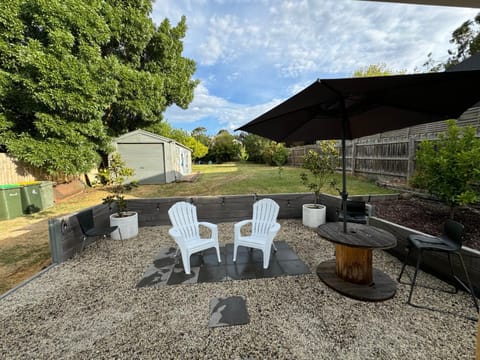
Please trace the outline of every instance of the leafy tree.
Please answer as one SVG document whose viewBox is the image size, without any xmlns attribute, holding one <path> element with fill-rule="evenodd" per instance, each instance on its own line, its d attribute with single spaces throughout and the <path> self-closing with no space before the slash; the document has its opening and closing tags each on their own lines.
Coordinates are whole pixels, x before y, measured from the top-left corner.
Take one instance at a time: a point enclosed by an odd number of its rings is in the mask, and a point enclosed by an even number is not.
<svg viewBox="0 0 480 360">
<path fill-rule="evenodd" d="M 240 133 L 240 139 L 248 155 L 248 159 L 256 163 L 265 163 L 264 154 L 271 143 L 271 140 L 265 138 L 254 134 Z"/>
<path fill-rule="evenodd" d="M 318 151 L 311 150 L 304 156 L 303 161 L 302 168 L 308 171 L 301 172 L 300 176 L 302 184 L 315 193 L 315 204 L 318 203 L 320 194 L 327 181 L 334 173 L 338 164 L 338 151 L 335 146 L 336 140 L 320 141 L 319 143 L 320 149 Z"/>
<path fill-rule="evenodd" d="M 480 13 L 478 13 L 473 20 L 468 20 L 463 23 L 456 29 L 452 33 L 450 43 L 455 45 L 456 48 L 452 50 L 448 50 L 449 58 L 444 62 L 440 62 L 433 59 L 431 53 L 428 54 L 426 63 L 423 66 L 429 70 L 439 72 L 456 65 L 464 60 L 480 51 Z"/>
<path fill-rule="evenodd" d="M 477 202 L 480 198 L 479 186 L 480 182 L 480 139 L 475 137 L 476 130 L 472 127 L 467 127 L 460 130 L 454 120 L 449 120 L 447 131 L 439 135 L 438 140 L 434 141 L 426 140 L 421 143 L 416 153 L 416 171 L 411 184 L 426 189 L 450 207 L 450 218 L 454 218 L 455 208 L 460 205 L 465 205 Z"/>
<path fill-rule="evenodd" d="M 289 153 L 289 149 L 286 148 L 284 144 L 280 143 L 276 143 L 275 141 L 270 141 L 269 145 L 264 149 L 263 156 L 264 162 L 268 165 L 282 166 L 287 163 Z"/>
<path fill-rule="evenodd" d="M 240 151 L 238 157 L 239 160 L 243 162 L 246 162 L 248 160 L 249 156 L 245 148 L 245 146 L 241 145 L 240 146 Z"/>
<path fill-rule="evenodd" d="M 208 156 L 212 157 L 218 163 L 237 160 L 239 157 L 241 150 L 241 143 L 237 140 L 235 136 L 231 135 L 227 130 L 221 130 L 212 140 L 211 146 L 209 150 Z"/>
<path fill-rule="evenodd" d="M 173 28 L 166 19 L 157 29 L 149 16 L 152 9 L 152 0 L 92 0 L 87 2 L 72 0 L 12 0 L 0 2 L 0 146 L 15 157 L 52 174 L 75 174 L 90 170 L 99 160 L 99 153 L 108 151 L 112 136 L 159 122 L 165 109 L 173 103 L 185 108 L 192 99 L 196 81 L 190 80 L 196 68 L 194 62 L 181 56 L 183 48 L 182 40 L 186 31 L 185 17 Z"/>
<path fill-rule="evenodd" d="M 192 129 L 191 136 L 192 136 L 197 140 L 207 147 L 209 147 L 211 143 L 211 139 L 206 133 L 207 129 L 204 127 L 198 127 L 193 130 Z"/>
<path fill-rule="evenodd" d="M 189 136 L 184 144 L 186 146 L 192 149 L 192 160 L 194 161 L 203 158 L 208 152 L 208 147 L 203 144 L 192 136 Z"/>
<path fill-rule="evenodd" d="M 280 167 L 286 164 L 288 160 L 288 156 L 290 152 L 291 151 L 287 148 L 286 148 L 284 144 L 280 143 L 275 143 L 274 148 L 272 155 L 272 160 L 275 165 Z"/>
<path fill-rule="evenodd" d="M 193 160 L 201 158 L 205 156 L 208 151 L 208 147 L 204 145 L 199 141 L 185 131 L 181 129 L 176 129 L 171 126 L 167 121 L 163 121 L 150 126 L 146 130 L 168 138 L 170 138 L 188 147 L 192 150 L 192 158 Z"/>
<path fill-rule="evenodd" d="M 364 77 L 385 76 L 397 74 L 403 74 L 407 72 L 405 70 L 399 71 L 395 71 L 387 68 L 386 64 L 373 64 L 366 67 L 355 70 L 353 74 L 353 77 Z"/>
</svg>

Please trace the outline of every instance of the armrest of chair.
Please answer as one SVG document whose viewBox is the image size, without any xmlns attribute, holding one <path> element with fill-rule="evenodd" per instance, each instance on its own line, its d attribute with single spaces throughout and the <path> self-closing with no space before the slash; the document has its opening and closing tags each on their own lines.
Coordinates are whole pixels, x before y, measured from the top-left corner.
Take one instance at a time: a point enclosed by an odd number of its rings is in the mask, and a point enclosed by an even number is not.
<svg viewBox="0 0 480 360">
<path fill-rule="evenodd" d="M 273 240 L 280 229 L 281 227 L 282 226 L 278 223 L 273 223 L 268 232 L 268 237 L 272 242 Z"/>
<path fill-rule="evenodd" d="M 212 239 L 218 239 L 218 226 L 215 224 L 207 222 L 199 222 L 198 224 L 202 226 L 206 227 L 211 230 L 212 234 Z"/>
<path fill-rule="evenodd" d="M 281 226 L 279 223 L 274 223 L 276 224 L 273 224 L 269 231 L 271 233 L 276 233 L 280 230 Z"/>
<path fill-rule="evenodd" d="M 175 238 L 181 236 L 181 234 L 178 230 L 178 229 L 173 227 L 168 230 L 168 231 L 171 236 Z"/>
<path fill-rule="evenodd" d="M 234 226 L 234 239 L 236 239 L 240 237 L 241 235 L 241 228 L 251 223 L 252 223 L 252 219 L 247 219 L 249 220 L 245 220 L 235 223 Z"/>
<path fill-rule="evenodd" d="M 184 245 L 183 237 L 179 230 L 176 228 L 173 227 L 168 230 L 168 231 L 170 235 L 174 240 L 176 244 L 182 248 Z"/>
</svg>

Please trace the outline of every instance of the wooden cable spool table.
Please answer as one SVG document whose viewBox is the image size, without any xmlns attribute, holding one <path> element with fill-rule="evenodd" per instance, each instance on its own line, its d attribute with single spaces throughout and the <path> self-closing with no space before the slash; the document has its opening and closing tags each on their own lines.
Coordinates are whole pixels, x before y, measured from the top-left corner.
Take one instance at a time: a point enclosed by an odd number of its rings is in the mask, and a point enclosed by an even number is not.
<svg viewBox="0 0 480 360">
<path fill-rule="evenodd" d="M 345 296 L 364 301 L 379 301 L 391 298 L 395 295 L 396 285 L 388 275 L 372 266 L 372 249 L 385 249 L 395 247 L 397 243 L 395 236 L 385 230 L 362 224 L 347 223 L 347 233 L 343 232 L 343 222 L 332 222 L 319 226 L 316 231 L 320 236 L 336 245 L 336 252 L 335 259 L 322 262 L 317 268 L 317 274 L 327 285 Z"/>
</svg>

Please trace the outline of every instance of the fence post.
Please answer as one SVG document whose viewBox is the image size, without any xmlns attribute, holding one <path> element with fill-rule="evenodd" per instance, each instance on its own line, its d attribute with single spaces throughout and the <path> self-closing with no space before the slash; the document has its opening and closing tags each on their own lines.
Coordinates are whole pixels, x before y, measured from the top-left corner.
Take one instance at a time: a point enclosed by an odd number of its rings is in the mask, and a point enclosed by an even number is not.
<svg viewBox="0 0 480 360">
<path fill-rule="evenodd" d="M 414 170 L 415 150 L 415 139 L 412 137 L 409 138 L 408 147 L 408 158 L 407 171 L 407 175 L 406 177 L 408 182 L 413 175 L 414 174 Z"/>
</svg>

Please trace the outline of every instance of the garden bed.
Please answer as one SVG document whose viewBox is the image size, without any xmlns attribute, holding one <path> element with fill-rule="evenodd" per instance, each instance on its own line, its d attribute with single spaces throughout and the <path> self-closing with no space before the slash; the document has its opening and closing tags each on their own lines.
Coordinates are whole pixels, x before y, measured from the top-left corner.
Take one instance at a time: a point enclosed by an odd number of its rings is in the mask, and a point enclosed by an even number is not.
<svg viewBox="0 0 480 360">
<path fill-rule="evenodd" d="M 441 235 L 443 223 L 449 218 L 449 207 L 437 201 L 411 196 L 412 197 L 395 200 L 394 199 L 384 200 L 374 200 L 371 202 L 375 207 L 375 212 L 376 216 L 394 223 L 425 233 L 433 235 Z M 465 226 L 466 240 L 463 245 L 480 251 L 480 228 L 478 225 L 480 214 L 476 208 L 471 208 L 463 207 L 456 210 L 454 219 Z"/>
</svg>

